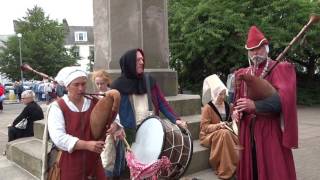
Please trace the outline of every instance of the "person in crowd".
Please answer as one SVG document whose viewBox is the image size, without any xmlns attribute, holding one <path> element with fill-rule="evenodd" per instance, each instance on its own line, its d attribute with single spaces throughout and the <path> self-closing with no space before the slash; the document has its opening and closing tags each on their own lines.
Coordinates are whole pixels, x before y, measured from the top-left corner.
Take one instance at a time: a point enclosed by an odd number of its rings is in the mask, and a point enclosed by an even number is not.
<svg viewBox="0 0 320 180">
<path fill-rule="evenodd" d="M 51 94 L 53 89 L 52 86 L 51 82 L 46 78 L 44 78 L 44 86 L 45 100 L 47 104 L 49 104 L 51 99 L 50 94 Z"/>
<path fill-rule="evenodd" d="M 201 145 L 210 148 L 210 153 L 209 162 L 211 166 L 215 171 L 217 176 L 222 179 L 229 179 L 234 176 L 236 171 L 238 160 L 238 153 L 235 147 L 239 144 L 239 141 L 237 135 L 229 124 L 232 122 L 231 115 L 231 111 L 229 104 L 225 101 L 227 88 L 225 86 L 218 76 L 214 74 L 208 77 L 204 80 L 203 87 L 203 92 L 202 101 L 204 105 L 202 109 L 200 127 L 200 133 L 199 137 Z"/>
<path fill-rule="evenodd" d="M 42 81 L 40 81 L 38 86 L 39 98 L 40 101 L 45 101 L 45 89 L 44 91 L 45 87 L 44 82 Z"/>
<path fill-rule="evenodd" d="M 38 89 L 39 83 L 36 81 L 35 80 L 32 86 L 32 89 L 35 93 L 36 98 L 39 102 L 40 101 L 39 96 L 39 87 Z"/>
<path fill-rule="evenodd" d="M 3 110 L 3 102 L 5 98 L 5 88 L 2 84 L 1 82 L 0 84 L 0 114 Z"/>
<path fill-rule="evenodd" d="M 101 154 L 102 163 L 104 168 L 105 168 L 106 175 L 107 177 L 111 177 L 115 162 L 116 154 L 116 149 L 115 151 L 116 146 L 119 142 L 119 139 L 123 139 L 123 138 L 125 134 L 121 124 L 120 123 L 119 115 L 118 114 L 116 118 L 114 121 L 111 125 L 105 140 L 105 148 Z M 109 90 L 110 89 L 111 79 L 107 72 L 105 70 L 101 69 L 93 72 L 92 79 L 97 88 L 99 93 L 103 94 Z"/>
<path fill-rule="evenodd" d="M 16 80 L 13 84 L 13 86 L 14 90 L 13 88 L 15 96 L 17 100 L 17 103 L 19 101 L 17 93 L 17 89 L 18 83 Z"/>
<path fill-rule="evenodd" d="M 16 118 L 11 125 L 8 126 L 8 140 L 9 142 L 23 137 L 30 137 L 34 135 L 33 127 L 34 121 L 40 120 L 44 118 L 44 116 L 42 108 L 34 101 L 35 95 L 35 93 L 31 90 L 27 90 L 22 93 L 21 98 L 22 103 L 26 105 L 26 106 L 23 110 Z"/>
<path fill-rule="evenodd" d="M 14 87 L 15 93 L 16 94 L 18 98 L 18 102 L 21 102 L 21 95 L 24 90 L 21 80 L 20 82 L 16 82 Z"/>
<path fill-rule="evenodd" d="M 50 81 L 51 90 L 52 91 L 48 93 L 49 97 L 49 101 L 48 104 L 57 99 L 57 95 L 56 90 L 57 82 L 55 81 Z"/>
<path fill-rule="evenodd" d="M 120 106 L 119 113 L 121 125 L 124 127 L 126 138 L 130 144 L 135 141 L 136 128 L 142 121 L 151 114 L 148 110 L 148 99 L 146 83 L 145 79 L 144 66 L 146 61 L 142 49 L 132 49 L 124 53 L 120 59 L 121 76 L 111 83 L 111 88 L 118 90 L 120 92 L 121 96 Z M 159 115 L 160 110 L 171 122 L 180 126 L 186 128 L 186 122 L 182 120 L 176 114 L 165 99 L 163 94 L 155 80 L 152 76 L 149 76 L 150 92 L 153 107 L 153 111 L 155 115 Z M 124 165 L 124 148 L 123 144 L 119 143 L 117 147 L 117 153 L 116 160 L 113 172 L 113 175 L 115 179 L 123 173 Z"/>
<path fill-rule="evenodd" d="M 63 180 L 93 179 L 100 180 L 105 180 L 106 178 L 101 161 L 100 154 L 103 150 L 104 146 L 104 141 L 98 140 L 94 140 L 90 126 L 90 115 L 94 106 L 97 102 L 92 99 L 89 99 L 83 96 L 86 90 L 87 82 L 87 74 L 80 67 L 75 66 L 71 67 L 65 67 L 60 70 L 55 80 L 58 82 L 62 81 L 67 89 L 68 93 L 58 100 L 51 103 L 48 108 L 48 129 L 50 137 L 53 142 L 62 152 L 62 154 L 59 162 L 60 172 L 60 179 Z"/>
<path fill-rule="evenodd" d="M 276 63 L 268 57 L 269 49 L 269 43 L 260 30 L 255 26 L 251 26 L 248 33 L 247 41 L 245 47 L 248 51 L 249 67 L 240 69 L 236 73 L 235 105 L 233 113 L 234 118 L 239 121 L 240 125 L 239 135 L 240 145 L 244 146 L 240 153 L 240 159 L 237 171 L 237 179 L 242 180 L 267 180 L 271 179 L 292 180 L 296 180 L 296 175 L 292 149 L 298 147 L 298 130 L 296 100 L 296 75 L 294 65 L 287 62 L 281 62 L 270 71 L 271 67 Z M 241 75 L 246 75 L 265 79 L 271 88 L 260 87 L 258 83 L 255 85 L 250 86 L 242 80 L 239 79 Z M 270 97 L 251 97 L 247 92 L 270 92 Z M 255 81 L 257 82 L 266 82 L 264 81 Z"/>
<path fill-rule="evenodd" d="M 56 86 L 56 91 L 55 89 L 57 97 L 61 98 L 62 96 L 63 98 L 64 94 L 67 94 L 67 91 L 64 85 L 63 84 L 62 80 L 61 82 L 57 83 Z"/>
</svg>

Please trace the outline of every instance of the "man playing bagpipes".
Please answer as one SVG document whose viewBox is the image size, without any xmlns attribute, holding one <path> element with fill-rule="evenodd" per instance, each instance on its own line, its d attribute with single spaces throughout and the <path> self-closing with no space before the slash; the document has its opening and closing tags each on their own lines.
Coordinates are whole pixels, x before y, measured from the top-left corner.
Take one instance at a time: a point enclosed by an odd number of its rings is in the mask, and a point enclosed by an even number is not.
<svg viewBox="0 0 320 180">
<path fill-rule="evenodd" d="M 292 180 L 296 179 L 295 167 L 291 148 L 298 148 L 298 131 L 296 103 L 296 75 L 294 65 L 287 62 L 282 62 L 273 68 L 271 68 L 277 62 L 272 60 L 268 57 L 269 50 L 268 41 L 256 26 L 253 26 L 249 29 L 247 41 L 245 47 L 248 51 L 249 67 L 238 70 L 236 74 L 235 106 L 233 116 L 238 120 L 240 125 L 239 132 L 239 139 L 242 146 L 240 153 L 240 160 L 237 171 L 237 179 L 242 180 L 268 180 L 281 180 Z M 260 97 L 254 92 L 270 93 L 269 97 Z M 259 82 L 264 81 L 261 87 L 253 81 Z"/>
</svg>

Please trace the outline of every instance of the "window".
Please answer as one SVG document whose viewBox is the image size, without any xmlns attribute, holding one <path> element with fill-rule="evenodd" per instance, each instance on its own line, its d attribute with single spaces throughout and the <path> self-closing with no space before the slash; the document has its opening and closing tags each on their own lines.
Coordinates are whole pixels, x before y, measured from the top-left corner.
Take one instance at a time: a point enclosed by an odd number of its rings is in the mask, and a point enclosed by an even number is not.
<svg viewBox="0 0 320 180">
<path fill-rule="evenodd" d="M 87 32 L 83 31 L 79 31 L 75 32 L 75 41 L 87 41 Z"/>
</svg>

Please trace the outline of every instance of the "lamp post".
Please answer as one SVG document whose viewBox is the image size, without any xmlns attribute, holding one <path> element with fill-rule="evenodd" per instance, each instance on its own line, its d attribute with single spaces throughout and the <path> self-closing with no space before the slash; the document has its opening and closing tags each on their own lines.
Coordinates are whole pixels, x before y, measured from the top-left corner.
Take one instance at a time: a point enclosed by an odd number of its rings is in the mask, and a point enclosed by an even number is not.
<svg viewBox="0 0 320 180">
<path fill-rule="evenodd" d="M 19 33 L 17 35 L 19 41 L 19 45 L 20 59 L 20 67 L 22 66 L 22 60 L 21 45 L 21 41 L 22 35 L 23 34 Z M 21 68 L 20 69 L 21 77 L 21 82 L 23 87 L 23 72 Z"/>
</svg>

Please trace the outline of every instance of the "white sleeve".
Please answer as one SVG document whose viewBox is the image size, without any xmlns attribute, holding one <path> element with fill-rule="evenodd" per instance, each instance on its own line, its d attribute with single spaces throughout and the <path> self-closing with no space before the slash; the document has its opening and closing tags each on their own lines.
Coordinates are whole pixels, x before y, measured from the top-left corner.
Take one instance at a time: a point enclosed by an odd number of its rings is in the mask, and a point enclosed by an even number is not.
<svg viewBox="0 0 320 180">
<path fill-rule="evenodd" d="M 57 103 L 58 102 L 53 102 L 48 109 L 48 129 L 50 137 L 55 145 L 62 150 L 67 151 L 70 153 L 72 153 L 74 149 L 76 142 L 80 139 L 66 133 L 65 126 L 65 122 L 62 111 Z"/>
<path fill-rule="evenodd" d="M 118 113 L 114 121 L 116 123 L 117 123 L 118 126 L 122 128 L 123 128 L 123 127 L 120 122 L 120 118 Z"/>
</svg>

